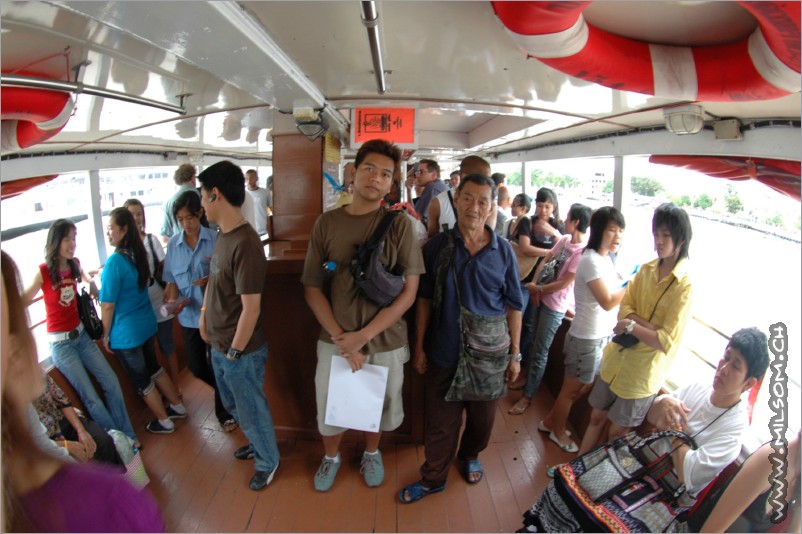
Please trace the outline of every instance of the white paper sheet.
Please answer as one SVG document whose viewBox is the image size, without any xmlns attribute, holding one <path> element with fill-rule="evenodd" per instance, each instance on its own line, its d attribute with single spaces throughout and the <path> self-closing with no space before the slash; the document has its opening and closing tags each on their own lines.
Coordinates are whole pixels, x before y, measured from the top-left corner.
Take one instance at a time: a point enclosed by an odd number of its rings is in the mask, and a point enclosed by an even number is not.
<svg viewBox="0 0 802 534">
<path fill-rule="evenodd" d="M 380 429 L 380 423 L 388 377 L 388 368 L 370 364 L 365 364 L 356 374 L 352 371 L 346 358 L 339 356 L 333 356 L 331 366 L 325 423 L 329 425 L 377 433 Z"/>
</svg>

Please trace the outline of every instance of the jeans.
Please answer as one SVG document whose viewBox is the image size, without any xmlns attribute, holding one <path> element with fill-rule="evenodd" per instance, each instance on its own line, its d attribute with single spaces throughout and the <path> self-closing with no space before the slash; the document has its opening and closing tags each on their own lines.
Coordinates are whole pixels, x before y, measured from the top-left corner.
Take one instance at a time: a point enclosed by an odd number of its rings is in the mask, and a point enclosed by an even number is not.
<svg viewBox="0 0 802 534">
<path fill-rule="evenodd" d="M 215 378 L 215 375 L 208 354 L 209 346 L 203 341 L 197 328 L 190 328 L 181 326 L 184 342 L 185 352 L 187 360 L 187 365 L 193 375 L 206 383 L 214 389 L 215 414 L 218 420 L 221 424 L 231 419 L 231 415 L 225 408 L 222 402 Z"/>
<path fill-rule="evenodd" d="M 529 356 L 533 335 L 534 307 L 531 302 L 531 296 L 524 283 L 521 283 L 521 290 L 523 299 L 522 318 L 522 322 L 520 338 L 520 350 L 523 358 L 521 364 L 523 368 L 529 365 Z"/>
<path fill-rule="evenodd" d="M 121 388 L 116 375 L 96 344 L 84 330 L 76 339 L 50 342 L 51 357 L 54 364 L 75 389 L 91 418 L 106 430 L 115 429 L 120 430 L 133 440 L 137 440 L 131 421 L 127 412 Z M 103 391 L 106 403 L 100 398 L 89 376 L 90 372 Z"/>
<path fill-rule="evenodd" d="M 566 312 L 555 312 L 542 303 L 538 307 L 530 304 L 533 309 L 533 328 L 534 334 L 529 359 L 526 384 L 522 395 L 531 399 L 538 389 L 543 377 L 547 363 L 550 346 Z"/>
<path fill-rule="evenodd" d="M 223 353 L 211 347 L 212 364 L 221 398 L 225 407 L 233 416 L 253 447 L 255 455 L 255 470 L 270 472 L 276 468 L 279 462 L 279 455 L 274 426 L 264 391 L 265 366 L 268 355 L 267 345 L 265 345 L 254 351 L 243 354 L 239 360 L 233 361 L 228 360 Z"/>
</svg>

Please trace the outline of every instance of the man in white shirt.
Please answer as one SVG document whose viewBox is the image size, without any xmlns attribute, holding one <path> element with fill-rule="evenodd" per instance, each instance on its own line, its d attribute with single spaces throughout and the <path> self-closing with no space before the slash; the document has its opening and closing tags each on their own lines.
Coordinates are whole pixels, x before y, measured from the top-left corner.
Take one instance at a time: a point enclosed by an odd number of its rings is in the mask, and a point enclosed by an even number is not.
<svg viewBox="0 0 802 534">
<path fill-rule="evenodd" d="M 246 193 L 253 203 L 251 219 L 246 213 L 246 209 L 243 205 L 243 216 L 250 221 L 260 236 L 267 234 L 267 224 L 268 208 L 271 202 L 269 190 L 258 187 L 258 176 L 256 170 L 250 168 L 245 174 Z"/>
<path fill-rule="evenodd" d="M 737 458 L 741 447 L 741 434 L 748 426 L 746 402 L 741 398 L 742 394 L 752 388 L 763 376 L 769 364 L 769 358 L 766 334 L 753 327 L 740 330 L 734 333 L 717 367 L 712 386 L 690 383 L 683 386 L 673 394 L 662 395 L 655 400 L 647 415 L 648 420 L 660 430 L 669 429 L 680 430 L 695 439 L 698 447 L 695 451 L 682 440 L 658 440 L 653 446 L 658 455 L 671 451 L 674 468 L 680 481 L 684 483 L 689 494 L 694 496 L 708 485 L 720 471 Z"/>
</svg>

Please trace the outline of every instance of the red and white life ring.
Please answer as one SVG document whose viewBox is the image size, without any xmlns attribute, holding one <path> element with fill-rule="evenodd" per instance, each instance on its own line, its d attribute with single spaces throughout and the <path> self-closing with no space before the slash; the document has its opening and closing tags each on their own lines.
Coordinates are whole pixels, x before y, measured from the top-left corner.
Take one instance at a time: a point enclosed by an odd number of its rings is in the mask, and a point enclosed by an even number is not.
<svg viewBox="0 0 802 534">
<path fill-rule="evenodd" d="M 2 123 L 2 133 L 1 144 L 3 152 L 15 152 L 42 142 L 56 135 L 66 124 L 73 112 L 74 104 L 70 94 L 65 92 L 43 89 L 20 87 L 2 87 L 0 103 Z"/>
<path fill-rule="evenodd" d="M 527 54 L 564 73 L 611 88 L 683 100 L 716 101 L 749 101 L 775 99 L 802 90 L 800 79 L 800 2 L 742 1 L 738 2 L 758 20 L 758 27 L 750 36 L 732 44 L 691 48 L 651 44 L 614 35 L 586 23 L 581 13 L 591 2 L 492 1 L 493 8 L 518 45 Z"/>
</svg>

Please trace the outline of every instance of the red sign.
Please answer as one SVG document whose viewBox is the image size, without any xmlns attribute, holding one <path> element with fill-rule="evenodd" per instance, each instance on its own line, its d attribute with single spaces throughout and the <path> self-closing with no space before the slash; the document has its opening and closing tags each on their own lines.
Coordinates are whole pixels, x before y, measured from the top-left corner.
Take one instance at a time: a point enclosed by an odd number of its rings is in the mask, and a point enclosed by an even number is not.
<svg viewBox="0 0 802 534">
<path fill-rule="evenodd" d="M 415 108 L 358 108 L 354 110 L 355 116 L 352 124 L 353 134 L 353 142 L 359 144 L 372 139 L 383 139 L 396 144 L 412 144 L 416 143 L 415 134 Z"/>
</svg>

